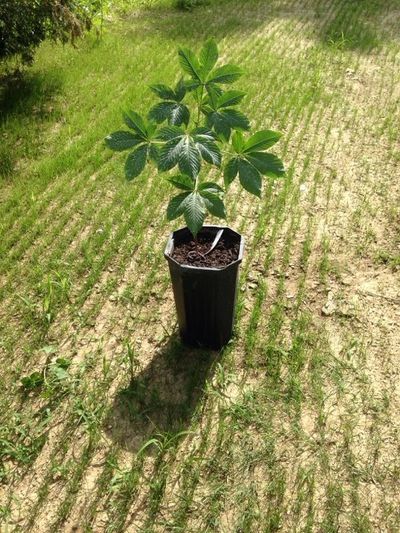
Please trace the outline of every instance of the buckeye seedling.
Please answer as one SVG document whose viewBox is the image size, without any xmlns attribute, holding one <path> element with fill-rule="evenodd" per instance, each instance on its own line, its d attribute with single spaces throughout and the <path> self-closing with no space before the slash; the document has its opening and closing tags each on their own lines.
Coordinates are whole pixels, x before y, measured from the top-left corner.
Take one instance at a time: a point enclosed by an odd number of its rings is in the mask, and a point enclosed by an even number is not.
<svg viewBox="0 0 400 533">
<path fill-rule="evenodd" d="M 106 138 L 107 147 L 117 151 L 131 150 L 126 160 L 125 171 L 127 179 L 131 180 L 141 174 L 147 163 L 154 163 L 160 172 L 169 172 L 168 181 L 181 192 L 170 199 L 167 209 L 167 219 L 172 220 L 182 216 L 194 237 L 198 234 L 204 223 L 207 213 L 222 219 L 226 218 L 224 196 L 232 182 L 238 177 L 242 187 L 252 194 L 261 197 L 262 176 L 279 177 L 285 175 L 282 161 L 274 155 L 265 151 L 279 140 L 282 134 L 268 130 L 262 130 L 251 135 L 242 133 L 250 131 L 250 123 L 247 117 L 235 108 L 245 96 L 244 92 L 225 88 L 238 80 L 244 74 L 239 67 L 229 64 L 217 67 L 218 49 L 214 40 L 208 40 L 203 47 L 198 58 L 190 49 L 182 48 L 178 51 L 180 66 L 184 75 L 174 88 L 161 84 L 149 87 L 161 100 L 150 109 L 146 120 L 132 110 L 124 114 L 125 123 L 131 131 L 116 131 Z M 206 164 L 223 170 L 223 183 L 219 184 L 213 181 L 207 181 L 208 170 Z M 227 160 L 223 167 L 223 159 Z"/>
</svg>

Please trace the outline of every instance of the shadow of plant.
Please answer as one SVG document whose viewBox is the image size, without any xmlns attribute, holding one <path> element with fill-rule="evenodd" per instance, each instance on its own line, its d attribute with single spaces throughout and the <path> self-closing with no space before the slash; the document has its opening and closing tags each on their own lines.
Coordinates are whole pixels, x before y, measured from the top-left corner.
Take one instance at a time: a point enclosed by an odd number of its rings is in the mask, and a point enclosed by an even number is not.
<svg viewBox="0 0 400 533">
<path fill-rule="evenodd" d="M 112 440 L 127 450 L 136 452 L 152 437 L 165 434 L 172 435 L 179 433 L 185 430 L 190 422 L 193 414 L 203 395 L 203 389 L 211 368 L 218 358 L 218 353 L 185 347 L 176 335 L 170 338 L 167 344 L 158 351 L 151 362 L 145 369 L 132 379 L 129 385 L 117 393 L 115 400 L 105 422 L 107 433 Z"/>
</svg>

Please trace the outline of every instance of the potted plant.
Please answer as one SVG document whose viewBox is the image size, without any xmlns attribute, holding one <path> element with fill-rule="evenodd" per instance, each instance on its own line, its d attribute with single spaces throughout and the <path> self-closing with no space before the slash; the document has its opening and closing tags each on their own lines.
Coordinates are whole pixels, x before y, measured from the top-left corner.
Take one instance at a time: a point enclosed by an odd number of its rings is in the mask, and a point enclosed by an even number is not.
<svg viewBox="0 0 400 533">
<path fill-rule="evenodd" d="M 183 215 L 187 226 L 172 233 L 165 248 L 165 256 L 169 264 L 181 336 L 188 344 L 218 349 L 228 342 L 232 334 L 239 265 L 243 256 L 244 242 L 242 236 L 226 226 L 203 225 L 207 214 L 226 220 L 224 197 L 236 177 L 244 189 L 257 197 L 261 196 L 262 176 L 279 177 L 284 175 L 283 163 L 279 158 L 267 151 L 282 135 L 269 129 L 250 134 L 250 123 L 247 117 L 236 108 L 245 95 L 243 91 L 225 89 L 244 74 L 239 67 L 229 64 L 217 67 L 218 49 L 214 40 L 207 40 L 198 58 L 190 49 L 179 48 L 179 62 L 184 75 L 174 88 L 162 84 L 152 85 L 151 89 L 160 100 L 150 110 L 146 119 L 132 111 L 124 113 L 124 122 L 131 131 L 117 131 L 106 138 L 107 147 L 117 151 L 131 150 L 125 162 L 126 179 L 132 180 L 141 174 L 147 163 L 153 163 L 161 173 L 168 173 L 166 178 L 177 191 L 167 205 L 167 219 L 171 221 Z M 221 174 L 221 183 L 214 181 Z"/>
</svg>

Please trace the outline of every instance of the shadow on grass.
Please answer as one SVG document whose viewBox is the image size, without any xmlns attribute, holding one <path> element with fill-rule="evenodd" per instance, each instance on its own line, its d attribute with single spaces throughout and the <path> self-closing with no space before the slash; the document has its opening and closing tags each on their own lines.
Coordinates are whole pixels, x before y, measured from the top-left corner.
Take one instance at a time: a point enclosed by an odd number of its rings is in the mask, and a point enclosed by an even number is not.
<svg viewBox="0 0 400 533">
<path fill-rule="evenodd" d="M 52 110 L 48 106 L 49 100 L 56 94 L 60 92 L 62 85 L 62 80 L 57 72 L 35 73 L 27 71 L 18 71 L 0 77 L 0 125 L 11 115 L 29 115 L 33 114 L 38 117 L 43 116 L 45 119 Z"/>
<path fill-rule="evenodd" d="M 147 441 L 153 437 L 165 434 L 171 436 L 186 430 L 191 420 L 194 411 L 201 400 L 205 383 L 212 367 L 219 357 L 218 352 L 185 347 L 180 341 L 177 335 L 173 335 L 166 344 L 155 355 L 149 365 L 132 380 L 129 386 L 119 391 L 105 422 L 107 433 L 112 440 L 129 451 L 137 452 Z"/>
<path fill-rule="evenodd" d="M 0 135 L 5 130 L 5 135 L 0 146 L 0 178 L 7 178 L 11 176 L 14 169 L 16 157 L 15 142 L 19 141 L 21 136 L 25 136 L 28 129 L 34 128 L 38 137 L 38 124 L 53 117 L 56 112 L 52 98 L 62 90 L 62 79 L 58 72 L 35 73 L 28 71 L 17 71 L 13 73 L 0 76 Z"/>
<path fill-rule="evenodd" d="M 349 0 L 346 4 L 337 9 L 325 24 L 321 25 L 319 36 L 321 40 L 324 44 L 345 50 L 352 50 L 364 53 L 368 53 L 380 45 L 382 37 L 379 19 L 381 14 L 385 12 L 385 8 L 384 3 L 379 4 L 374 2 L 374 0 Z"/>
<path fill-rule="evenodd" d="M 352 0 L 342 1 L 300 0 L 289 5 L 279 0 L 248 0 L 242 3 L 235 0 L 221 0 L 220 2 L 197 7 L 190 11 L 180 11 L 175 9 L 150 7 L 134 13 L 136 18 L 140 18 L 146 31 L 158 32 L 175 42 L 195 45 L 211 35 L 218 40 L 235 33 L 244 36 L 257 32 L 260 26 L 276 19 L 297 19 L 308 20 L 314 27 L 313 33 L 317 41 L 327 45 L 343 49 L 354 50 L 367 54 L 385 40 L 386 30 L 385 21 L 396 8 L 395 3 L 378 0 Z"/>
</svg>

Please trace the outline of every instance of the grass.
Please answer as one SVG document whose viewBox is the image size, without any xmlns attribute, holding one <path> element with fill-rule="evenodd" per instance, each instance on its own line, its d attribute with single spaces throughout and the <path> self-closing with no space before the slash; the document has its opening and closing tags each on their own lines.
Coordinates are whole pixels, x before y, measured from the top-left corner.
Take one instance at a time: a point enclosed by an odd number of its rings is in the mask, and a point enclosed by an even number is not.
<svg viewBox="0 0 400 533">
<path fill-rule="evenodd" d="M 396 307 L 398 300 L 399 189 L 395 179 L 399 149 L 397 2 L 326 0 L 225 1 L 180 13 L 168 2 L 125 2 L 106 23 L 101 41 L 92 34 L 75 48 L 43 44 L 32 68 L 21 77 L 8 78 L 0 95 L 0 361 L 0 530 L 60 531 L 78 527 L 85 531 L 396 531 L 400 526 L 397 489 L 399 472 Z M 255 126 L 285 131 L 278 148 L 289 170 L 284 181 L 265 183 L 262 202 L 256 203 L 243 193 L 229 197 L 229 224 L 246 236 L 246 252 L 241 274 L 235 339 L 220 353 L 190 351 L 179 342 L 168 275 L 162 253 L 170 226 L 161 215 L 169 187 L 149 173 L 129 184 L 124 182 L 121 157 L 106 150 L 102 138 L 121 126 L 121 110 L 128 106 L 141 112 L 153 101 L 147 85 L 164 80 L 173 82 L 178 44 L 196 47 L 209 36 L 217 38 L 226 59 L 242 65 L 248 73 L 239 86 L 249 93 L 244 105 Z M 321 309 L 332 298 L 335 311 L 322 317 Z"/>
</svg>

